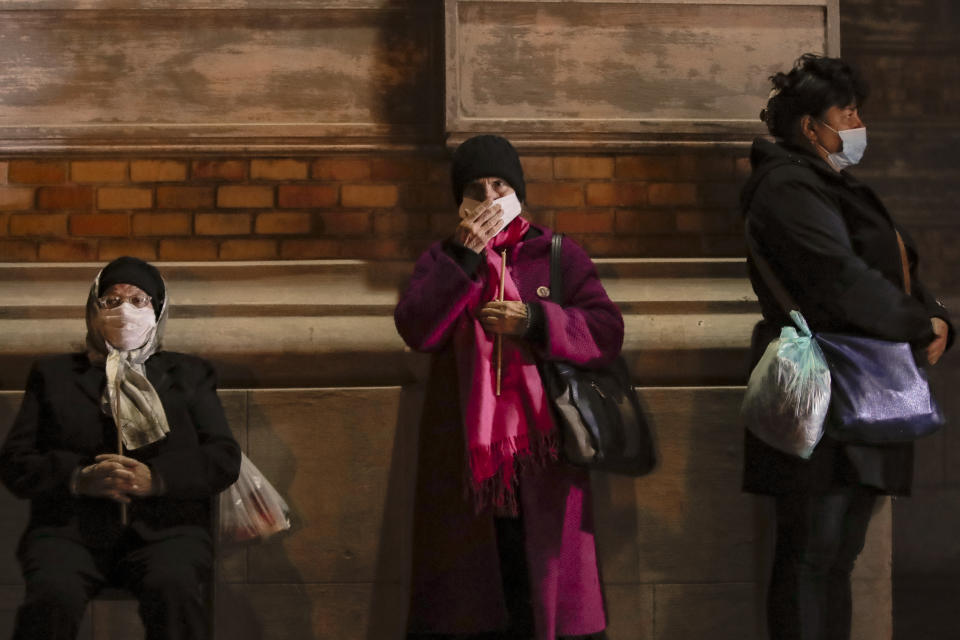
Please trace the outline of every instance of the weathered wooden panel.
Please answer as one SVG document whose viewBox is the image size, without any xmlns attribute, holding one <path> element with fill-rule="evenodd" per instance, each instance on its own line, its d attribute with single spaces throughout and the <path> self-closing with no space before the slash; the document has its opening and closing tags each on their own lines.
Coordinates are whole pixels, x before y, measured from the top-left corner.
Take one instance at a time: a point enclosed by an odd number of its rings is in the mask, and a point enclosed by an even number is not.
<svg viewBox="0 0 960 640">
<path fill-rule="evenodd" d="M 743 137 L 762 131 L 757 115 L 769 91 L 768 75 L 791 65 L 799 53 L 838 51 L 836 3 L 813 0 L 806 2 L 666 2 L 642 0 L 613 2 L 563 2 L 446 0 L 447 77 L 446 122 L 455 142 L 474 131 L 502 131 L 519 142 L 571 141 L 577 134 L 608 134 L 621 144 L 632 137 Z"/>
<path fill-rule="evenodd" d="M 428 3 L 394 2 L 388 7 L 337 8 L 332 6 L 223 9 L 159 9 L 13 10 L 0 4 L 0 150 L 148 146 L 187 148 L 210 146 L 248 148 L 282 143 L 287 148 L 347 141 L 401 142 L 419 139 L 437 128 L 439 114 L 437 74 L 439 63 L 436 11 Z"/>
</svg>

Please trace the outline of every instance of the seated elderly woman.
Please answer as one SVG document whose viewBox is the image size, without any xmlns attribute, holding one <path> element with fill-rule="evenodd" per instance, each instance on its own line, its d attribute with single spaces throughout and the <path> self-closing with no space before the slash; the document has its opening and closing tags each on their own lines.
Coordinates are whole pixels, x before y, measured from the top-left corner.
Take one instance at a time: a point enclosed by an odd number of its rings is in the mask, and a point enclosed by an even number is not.
<svg viewBox="0 0 960 640">
<path fill-rule="evenodd" d="M 623 317 L 605 292 L 590 257 L 571 240 L 562 242 L 562 305 L 551 301 L 550 258 L 552 231 L 518 216 L 526 194 L 522 166 L 512 145 L 502 137 L 486 135 L 468 139 L 453 153 L 452 186 L 461 217 L 450 237 L 433 245 L 421 257 L 394 313 L 398 331 L 410 347 L 434 354 L 421 425 L 414 530 L 413 587 L 407 637 L 451 638 L 485 632 L 484 639 L 513 638 L 602 637 L 606 625 L 593 531 L 588 472 L 557 459 L 557 431 L 537 368 L 538 360 L 561 360 L 585 366 L 603 365 L 618 356 L 623 338 Z"/>
<path fill-rule="evenodd" d="M 237 480 L 242 456 L 232 435 L 216 392 L 214 371 L 208 363 L 196 357 L 159 350 L 169 306 L 164 282 L 156 267 L 135 258 L 123 257 L 108 263 L 91 286 L 86 309 L 87 333 L 86 352 L 53 356 L 33 364 L 20 410 L 0 451 L 0 478 L 14 494 L 31 502 L 29 523 L 17 550 L 26 587 L 25 599 L 16 616 L 14 639 L 74 639 L 88 600 L 107 584 L 126 587 L 136 595 L 147 638 L 205 638 L 208 634 L 201 582 L 213 563 L 210 533 L 210 498 Z"/>
</svg>

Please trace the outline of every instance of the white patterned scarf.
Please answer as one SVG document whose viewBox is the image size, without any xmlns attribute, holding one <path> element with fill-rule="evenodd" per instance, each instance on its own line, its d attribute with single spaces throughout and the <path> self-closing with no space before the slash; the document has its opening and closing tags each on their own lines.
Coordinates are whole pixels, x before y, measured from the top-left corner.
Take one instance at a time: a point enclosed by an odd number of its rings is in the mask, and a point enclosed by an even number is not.
<svg viewBox="0 0 960 640">
<path fill-rule="evenodd" d="M 86 341 L 88 357 L 93 364 L 104 364 L 107 382 L 100 402 L 113 417 L 125 449 L 134 450 L 163 439 L 170 430 L 162 404 L 156 391 L 146 376 L 145 363 L 160 347 L 168 311 L 168 299 L 165 282 L 162 306 L 156 325 L 151 331 L 145 343 L 139 348 L 126 351 L 118 350 L 105 341 L 99 329 L 98 317 L 99 313 L 98 297 L 100 273 L 90 289 L 86 309 L 87 336 Z"/>
</svg>

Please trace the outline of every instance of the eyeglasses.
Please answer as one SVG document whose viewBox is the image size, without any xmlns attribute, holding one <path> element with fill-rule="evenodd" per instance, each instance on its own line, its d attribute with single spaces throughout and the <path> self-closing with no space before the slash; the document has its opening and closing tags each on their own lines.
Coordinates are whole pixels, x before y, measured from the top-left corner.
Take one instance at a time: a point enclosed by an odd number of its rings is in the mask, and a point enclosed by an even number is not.
<svg viewBox="0 0 960 640">
<path fill-rule="evenodd" d="M 151 296 L 141 293 L 128 296 L 123 296 L 115 295 L 105 296 L 98 299 L 99 307 L 107 309 L 114 309 L 122 305 L 123 303 L 128 302 L 136 308 L 144 308 L 150 304 L 152 300 Z"/>
</svg>

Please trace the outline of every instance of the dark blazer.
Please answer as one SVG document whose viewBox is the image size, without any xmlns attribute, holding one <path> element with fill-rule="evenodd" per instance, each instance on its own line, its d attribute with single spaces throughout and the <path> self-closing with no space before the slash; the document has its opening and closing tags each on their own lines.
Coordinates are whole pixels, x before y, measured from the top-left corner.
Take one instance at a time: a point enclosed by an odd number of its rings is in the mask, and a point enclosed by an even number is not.
<svg viewBox="0 0 960 640">
<path fill-rule="evenodd" d="M 73 470 L 91 463 L 97 454 L 117 451 L 117 432 L 112 417 L 101 412 L 100 399 L 105 383 L 104 367 L 92 365 L 85 354 L 69 354 L 45 358 L 35 363 L 29 375 L 23 402 L 0 452 L 0 479 L 16 496 L 32 501 L 27 532 L 41 529 L 52 534 L 73 538 L 91 547 L 109 546 L 120 532 L 119 505 L 111 500 L 73 496 L 68 489 Z M 241 452 L 229 428 L 216 391 L 216 377 L 211 365 L 199 358 L 172 352 L 157 352 L 146 363 L 146 374 L 160 398 L 171 430 L 162 441 L 125 453 L 149 465 L 165 486 L 164 495 L 134 500 L 128 508 L 131 526 L 145 539 L 153 539 L 174 533 L 207 531 L 210 523 L 210 498 L 234 482 L 239 474 Z"/>
<path fill-rule="evenodd" d="M 797 303 L 813 331 L 845 332 L 911 343 L 920 362 L 924 349 L 934 338 L 929 318 L 938 316 L 949 323 L 948 313 L 917 277 L 918 255 L 909 235 L 898 227 L 874 192 L 846 172 L 835 172 L 825 161 L 803 149 L 759 139 L 754 142 L 751 155 L 753 173 L 741 192 L 741 206 L 754 241 L 779 280 Z M 912 477 L 913 444 L 875 446 L 843 445 L 825 436 L 809 461 L 778 452 L 747 433 L 744 478 L 744 488 L 750 492 L 778 494 L 793 491 L 822 491 L 839 484 L 862 483 L 892 494 L 909 494 Z M 790 321 L 750 259 L 749 276 L 760 303 L 764 320 L 755 328 L 751 362 L 756 363 L 769 341 L 778 336 L 781 327 Z M 905 294 L 901 255 L 895 232 L 900 231 L 909 257 L 912 295 Z"/>
</svg>

